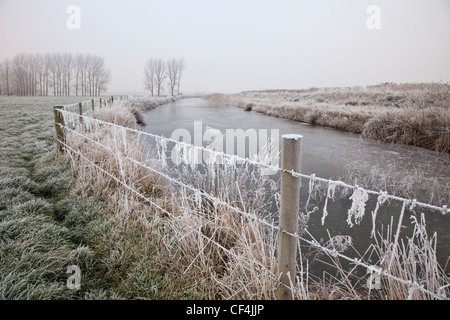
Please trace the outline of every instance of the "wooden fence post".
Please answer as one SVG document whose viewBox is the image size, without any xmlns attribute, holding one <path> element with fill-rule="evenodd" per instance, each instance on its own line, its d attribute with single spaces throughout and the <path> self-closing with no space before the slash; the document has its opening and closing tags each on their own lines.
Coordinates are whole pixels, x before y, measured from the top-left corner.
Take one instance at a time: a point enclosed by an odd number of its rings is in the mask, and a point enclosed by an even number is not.
<svg viewBox="0 0 450 320">
<path fill-rule="evenodd" d="M 92 99 L 92 112 L 94 112 L 95 106 L 95 101 L 96 100 Z"/>
<path fill-rule="evenodd" d="M 113 96 L 111 96 L 111 106 L 113 104 L 114 100 Z"/>
<path fill-rule="evenodd" d="M 298 225 L 301 179 L 300 177 L 296 177 L 287 171 L 301 172 L 301 146 L 302 136 L 294 134 L 282 135 L 282 159 L 281 192 L 280 215 L 279 226 L 280 230 L 279 235 L 278 262 L 278 269 L 281 283 L 278 288 L 277 293 L 277 299 L 282 300 L 293 300 L 292 290 L 288 289 L 295 283 L 296 268 L 297 264 L 297 238 L 285 233 L 286 232 L 293 234 L 297 233 Z"/>
<path fill-rule="evenodd" d="M 80 113 L 79 122 L 82 123 L 83 121 L 82 117 L 83 113 L 83 104 L 81 101 L 79 104 L 79 115 Z"/>
<path fill-rule="evenodd" d="M 101 109 L 102 105 L 102 98 L 99 98 L 99 109 Z"/>
<path fill-rule="evenodd" d="M 57 110 L 62 109 L 63 109 L 63 106 L 55 106 L 53 107 L 54 111 L 55 124 L 56 134 L 56 138 L 57 150 L 61 153 L 65 152 L 64 151 L 64 146 L 59 141 L 65 142 L 64 128 L 60 127 L 65 125 L 63 115 L 62 113 Z"/>
</svg>

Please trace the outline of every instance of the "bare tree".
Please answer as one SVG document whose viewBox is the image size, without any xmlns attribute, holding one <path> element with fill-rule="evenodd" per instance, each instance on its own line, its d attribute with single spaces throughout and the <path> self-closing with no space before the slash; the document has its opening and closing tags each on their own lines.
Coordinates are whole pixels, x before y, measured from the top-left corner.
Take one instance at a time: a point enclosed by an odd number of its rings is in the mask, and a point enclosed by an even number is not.
<svg viewBox="0 0 450 320">
<path fill-rule="evenodd" d="M 144 81 L 145 89 L 150 90 L 152 98 L 154 96 L 155 78 L 155 62 L 153 58 L 149 58 L 146 63 L 145 65 L 144 72 Z"/>
<path fill-rule="evenodd" d="M 64 94 L 68 96 L 70 95 L 70 85 L 71 77 L 74 65 L 73 59 L 73 55 L 69 53 L 65 53 L 62 57 L 63 70 L 64 88 Z"/>
<path fill-rule="evenodd" d="M 91 95 L 92 71 L 92 67 L 91 69 L 92 64 L 93 56 L 89 54 L 88 53 L 85 57 L 85 63 L 83 67 L 83 71 L 84 75 L 83 79 L 84 83 L 84 90 L 83 95 Z"/>
<path fill-rule="evenodd" d="M 106 86 L 110 81 L 111 77 L 111 73 L 109 69 L 103 68 L 99 71 L 99 72 L 97 76 L 97 95 L 101 95 L 102 91 L 106 91 Z"/>
<path fill-rule="evenodd" d="M 30 89 L 30 95 L 34 96 L 41 95 L 41 92 L 40 94 L 42 84 L 41 77 L 42 62 L 41 55 L 37 54 L 35 55 L 29 55 L 29 75 L 30 79 L 29 83 Z"/>
<path fill-rule="evenodd" d="M 63 67 L 63 63 L 61 55 L 56 53 L 52 53 L 54 54 L 51 54 L 51 59 L 50 68 L 52 76 L 53 82 L 53 86 L 54 96 L 61 96 L 62 94 L 62 81 Z"/>
<path fill-rule="evenodd" d="M 3 63 L 4 62 L 0 63 L 0 95 L 4 95 L 6 92 L 5 80 L 4 79 L 5 77 L 4 72 L 5 74 Z"/>
<path fill-rule="evenodd" d="M 105 85 L 110 82 L 110 70 L 105 68 L 105 61 L 103 57 L 95 56 L 92 59 L 92 67 L 91 65 L 92 73 L 92 81 L 93 95 L 100 95 L 100 92 L 105 89 Z"/>
<path fill-rule="evenodd" d="M 36 84 L 39 88 L 40 89 L 35 92 L 35 95 L 44 96 L 43 92 L 44 88 L 43 89 L 44 83 L 43 85 L 44 71 L 44 59 L 43 55 L 39 54 L 38 54 L 36 55 L 35 56 L 35 64 L 36 80 Z"/>
<path fill-rule="evenodd" d="M 50 54 L 45 54 L 44 58 L 43 66 L 43 70 L 44 80 L 43 80 L 45 87 L 45 96 L 48 96 L 49 84 L 49 80 L 50 76 L 52 59 Z"/>
<path fill-rule="evenodd" d="M 176 59 L 172 58 L 172 59 L 167 60 L 166 67 L 167 65 L 167 77 L 169 81 L 168 83 L 169 85 L 171 97 L 172 96 L 174 95 L 174 90 L 177 83 L 178 75 L 178 63 Z"/>
<path fill-rule="evenodd" d="M 0 82 L 2 83 L 3 89 L 2 94 L 6 94 L 8 97 L 10 94 L 10 80 L 11 66 L 11 62 L 8 58 L 1 63 L 0 64 Z"/>
<path fill-rule="evenodd" d="M 12 80 L 13 92 L 18 95 L 26 95 L 26 92 L 25 88 L 26 84 L 25 79 L 25 69 L 24 56 L 23 54 L 19 54 L 15 56 L 14 56 L 11 62 Z"/>
<path fill-rule="evenodd" d="M 81 79 L 81 94 L 84 95 L 82 96 L 87 95 L 87 72 L 88 66 L 90 62 L 90 55 L 88 54 L 87 53 L 84 57 L 82 66 Z"/>
<path fill-rule="evenodd" d="M 181 94 L 180 93 L 180 85 L 182 74 L 186 67 L 186 63 L 184 59 L 185 58 L 179 58 L 177 62 L 177 95 Z"/>
<path fill-rule="evenodd" d="M 77 97 L 79 93 L 79 83 L 81 79 L 83 66 L 84 62 L 84 56 L 81 54 L 77 54 L 74 59 L 74 65 L 75 85 L 75 93 Z"/>
<path fill-rule="evenodd" d="M 161 59 L 156 59 L 154 65 L 156 86 L 157 90 L 157 95 L 160 96 L 161 92 L 162 86 L 166 77 L 166 67 L 165 62 Z"/>
<path fill-rule="evenodd" d="M 28 84 L 28 95 L 33 96 L 35 96 L 37 91 L 37 77 L 39 66 L 39 61 L 37 57 L 37 55 L 27 54 L 26 56 L 27 60 L 27 64 L 28 70 L 27 68 Z"/>
</svg>

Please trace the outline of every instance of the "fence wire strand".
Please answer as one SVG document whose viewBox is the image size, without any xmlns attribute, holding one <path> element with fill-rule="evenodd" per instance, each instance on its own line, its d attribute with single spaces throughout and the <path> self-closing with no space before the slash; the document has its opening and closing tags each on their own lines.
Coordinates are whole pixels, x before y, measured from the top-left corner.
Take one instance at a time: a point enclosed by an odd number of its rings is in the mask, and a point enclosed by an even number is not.
<svg viewBox="0 0 450 320">
<path fill-rule="evenodd" d="M 315 176 L 315 174 L 308 175 L 291 170 L 286 170 L 279 167 L 271 165 L 235 155 L 230 155 L 220 151 L 216 151 L 202 146 L 194 146 L 190 144 L 170 138 L 154 134 L 131 128 L 125 127 L 112 123 L 86 116 L 85 114 L 81 115 L 65 110 L 57 110 L 65 114 L 73 114 L 89 121 L 93 121 L 102 124 L 122 129 L 139 134 L 140 135 L 148 136 L 156 140 L 164 140 L 167 142 L 171 142 L 183 146 L 187 146 L 211 153 L 217 156 L 221 156 L 228 159 L 230 161 L 239 161 L 253 165 L 262 167 L 279 172 L 285 172 L 297 177 L 321 182 L 331 184 L 352 190 L 360 188 L 358 185 L 351 185 L 342 181 L 327 179 Z M 383 191 L 376 191 L 363 188 L 367 193 L 373 195 L 382 196 L 388 199 L 402 202 L 406 201 L 415 203 L 413 205 L 440 212 L 444 215 L 450 212 L 450 208 L 448 208 L 446 204 L 441 207 L 430 204 L 393 195 L 388 194 Z"/>
</svg>

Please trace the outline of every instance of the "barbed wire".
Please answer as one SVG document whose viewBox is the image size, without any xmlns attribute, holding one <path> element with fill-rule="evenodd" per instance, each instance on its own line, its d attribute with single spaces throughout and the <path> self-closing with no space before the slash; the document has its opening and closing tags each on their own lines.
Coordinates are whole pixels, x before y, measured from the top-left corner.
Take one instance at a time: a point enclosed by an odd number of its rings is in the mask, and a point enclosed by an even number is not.
<svg viewBox="0 0 450 320">
<path fill-rule="evenodd" d="M 330 184 L 354 190 L 361 188 L 359 185 L 351 185 L 342 181 L 322 178 L 318 177 L 314 174 L 309 175 L 290 170 L 283 169 L 278 166 L 271 165 L 261 162 L 233 155 L 227 154 L 223 152 L 214 150 L 201 146 L 197 146 L 181 141 L 154 134 L 131 128 L 125 127 L 109 122 L 64 110 L 58 110 L 64 113 L 70 113 L 80 117 L 89 121 L 93 121 L 102 124 L 122 129 L 142 135 L 148 136 L 157 140 L 163 140 L 185 146 L 191 147 L 214 154 L 216 156 L 222 156 L 232 162 L 235 161 L 240 161 L 251 165 L 260 166 L 270 170 L 288 173 L 295 177 L 303 178 Z M 446 204 L 441 207 L 419 201 L 393 195 L 391 195 L 384 191 L 376 191 L 364 188 L 363 188 L 368 194 L 381 196 L 387 199 L 403 202 L 406 201 L 413 203 L 417 206 L 441 212 L 444 215 L 450 212 L 450 208 L 448 208 Z"/>
</svg>

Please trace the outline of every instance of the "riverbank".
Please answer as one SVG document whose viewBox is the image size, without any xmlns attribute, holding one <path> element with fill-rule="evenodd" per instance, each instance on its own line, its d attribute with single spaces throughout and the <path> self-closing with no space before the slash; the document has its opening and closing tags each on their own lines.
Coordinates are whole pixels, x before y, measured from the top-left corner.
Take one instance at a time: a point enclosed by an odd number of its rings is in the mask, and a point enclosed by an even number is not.
<svg viewBox="0 0 450 320">
<path fill-rule="evenodd" d="M 232 105 L 269 115 L 326 127 L 358 133 L 365 138 L 380 140 L 384 142 L 406 144 L 446 153 L 450 152 L 450 84 L 433 83 L 411 84 L 399 84 L 387 83 L 363 88 L 313 88 L 305 90 L 278 90 L 248 91 L 237 94 L 215 94 L 205 97 L 213 105 Z"/>
</svg>

